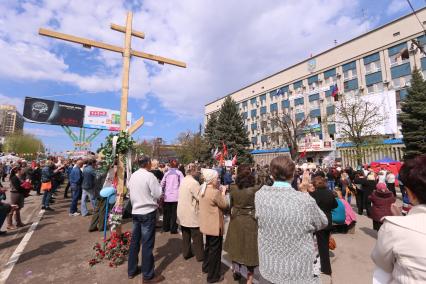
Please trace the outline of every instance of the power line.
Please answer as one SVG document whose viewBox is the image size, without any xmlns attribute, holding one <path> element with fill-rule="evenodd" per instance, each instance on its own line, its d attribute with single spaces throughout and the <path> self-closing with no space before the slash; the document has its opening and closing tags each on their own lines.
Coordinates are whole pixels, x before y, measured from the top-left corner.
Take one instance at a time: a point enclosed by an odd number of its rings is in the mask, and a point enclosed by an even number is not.
<svg viewBox="0 0 426 284">
<path fill-rule="evenodd" d="M 416 12 L 411 2 L 409 1 L 411 0 L 406 0 L 411 9 L 413 13 L 417 19 L 419 23 L 422 28 L 424 33 L 426 34 L 426 31 Z"/>
</svg>

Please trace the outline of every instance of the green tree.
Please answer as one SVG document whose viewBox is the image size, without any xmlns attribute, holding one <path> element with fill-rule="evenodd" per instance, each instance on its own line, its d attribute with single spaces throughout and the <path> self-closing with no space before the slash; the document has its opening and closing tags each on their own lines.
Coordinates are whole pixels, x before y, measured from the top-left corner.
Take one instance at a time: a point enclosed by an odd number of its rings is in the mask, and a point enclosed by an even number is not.
<svg viewBox="0 0 426 284">
<path fill-rule="evenodd" d="M 187 164 L 196 161 L 202 161 L 203 157 L 203 152 L 208 152 L 206 145 L 203 140 L 203 138 L 200 132 L 195 133 L 189 132 L 184 132 L 179 134 L 177 140 L 178 147 L 176 151 L 178 158 L 181 163 Z"/>
<path fill-rule="evenodd" d="M 353 96 L 345 96 L 339 96 L 339 103 L 335 105 L 336 111 L 336 115 L 334 121 L 339 128 L 340 134 L 343 140 L 346 141 L 352 142 L 355 148 L 355 159 L 360 166 L 362 164 L 363 148 L 365 145 L 374 143 L 380 135 L 377 129 L 378 126 L 383 124 L 387 117 L 382 111 L 380 105 L 369 102 L 365 100 L 359 95 Z"/>
<path fill-rule="evenodd" d="M 232 158 L 232 156 L 237 155 L 238 163 L 252 163 L 253 159 L 249 149 L 250 143 L 246 129 L 245 129 L 243 120 L 238 110 L 237 104 L 235 102 L 231 97 L 227 97 L 221 107 L 217 120 L 214 133 L 214 139 L 210 141 L 216 144 L 216 147 L 222 148 L 222 142 L 225 143 L 228 149 L 229 157 L 224 158 Z M 215 148 L 209 148 L 214 150 Z"/>
<path fill-rule="evenodd" d="M 426 153 L 426 83 L 423 79 L 420 71 L 416 68 L 412 74 L 411 86 L 408 90 L 408 94 L 402 104 L 401 108 L 402 112 L 399 117 L 402 128 L 403 140 L 406 147 L 405 152 L 404 159 L 410 159 L 418 155 Z"/>
<path fill-rule="evenodd" d="M 31 134 L 17 133 L 19 134 L 14 134 L 6 137 L 5 142 L 3 147 L 5 152 L 14 152 L 18 154 L 30 154 L 35 155 L 39 152 L 44 152 L 45 149 L 42 141 Z"/>
</svg>

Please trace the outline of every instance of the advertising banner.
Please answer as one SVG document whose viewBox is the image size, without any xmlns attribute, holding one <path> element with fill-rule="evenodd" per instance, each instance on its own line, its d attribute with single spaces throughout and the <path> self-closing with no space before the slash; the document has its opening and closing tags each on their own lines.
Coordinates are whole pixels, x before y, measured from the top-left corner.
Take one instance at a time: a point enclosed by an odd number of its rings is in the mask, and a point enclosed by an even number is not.
<svg viewBox="0 0 426 284">
<path fill-rule="evenodd" d="M 100 129 L 112 131 L 120 131 L 120 111 L 108 109 L 89 106 L 86 106 L 85 110 L 83 127 L 88 128 Z M 130 127 L 132 114 L 128 111 L 127 118 L 127 127 Z"/>
<path fill-rule="evenodd" d="M 76 104 L 54 101 L 36 98 L 26 97 L 25 100 L 23 115 L 27 122 L 48 124 L 57 125 L 77 127 L 82 127 L 83 125 L 85 106 Z"/>
</svg>

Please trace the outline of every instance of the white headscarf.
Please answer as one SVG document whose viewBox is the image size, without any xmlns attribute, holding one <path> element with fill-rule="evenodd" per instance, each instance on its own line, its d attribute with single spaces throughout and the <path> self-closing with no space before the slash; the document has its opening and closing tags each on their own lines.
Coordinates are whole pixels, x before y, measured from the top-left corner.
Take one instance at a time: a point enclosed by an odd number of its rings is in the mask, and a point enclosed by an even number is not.
<svg viewBox="0 0 426 284">
<path fill-rule="evenodd" d="M 214 180 L 218 178 L 218 173 L 216 170 L 210 169 L 201 169 L 202 177 L 203 175 L 204 180 L 203 184 L 201 186 L 201 196 L 204 196 L 207 185 L 211 183 Z"/>
</svg>

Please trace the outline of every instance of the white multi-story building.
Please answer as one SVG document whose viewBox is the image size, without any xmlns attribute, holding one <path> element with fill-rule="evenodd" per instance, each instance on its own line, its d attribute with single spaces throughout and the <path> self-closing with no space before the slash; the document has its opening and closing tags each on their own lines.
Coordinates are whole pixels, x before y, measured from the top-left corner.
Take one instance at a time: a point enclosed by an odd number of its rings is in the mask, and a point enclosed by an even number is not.
<svg viewBox="0 0 426 284">
<path fill-rule="evenodd" d="M 344 96 L 349 95 L 362 96 L 366 99 L 382 105 L 387 117 L 386 127 L 381 127 L 380 133 L 384 135 L 386 147 L 380 147 L 381 151 L 372 150 L 365 155 L 364 161 L 366 162 L 386 156 L 396 159 L 401 159 L 403 146 L 396 114 L 400 112 L 400 103 L 407 94 L 407 88 L 410 83 L 412 69 L 418 67 L 426 77 L 426 57 L 413 45 L 413 39 L 426 46 L 426 36 L 414 14 L 409 14 L 296 64 L 229 94 L 237 102 L 248 132 L 255 158 L 259 162 L 259 156 L 265 163 L 278 153 L 285 152 L 287 146 L 283 140 L 272 135 L 275 130 L 268 117 L 274 112 L 289 112 L 296 122 L 308 117 L 308 123 L 298 143 L 299 151 L 306 151 L 308 160 L 321 162 L 329 156 L 340 156 L 344 163 L 351 163 L 350 158 L 353 151 L 348 143 L 340 143 L 338 130 L 334 124 L 329 122 L 335 114 L 335 99 L 331 96 L 332 86 L 337 85 L 340 94 Z M 205 122 L 210 115 L 218 111 L 225 97 L 209 103 L 205 107 Z M 426 7 L 416 12 L 424 28 L 426 26 Z"/>
</svg>

